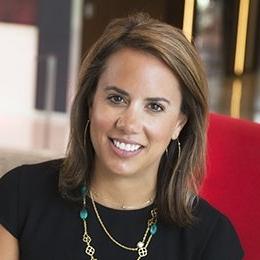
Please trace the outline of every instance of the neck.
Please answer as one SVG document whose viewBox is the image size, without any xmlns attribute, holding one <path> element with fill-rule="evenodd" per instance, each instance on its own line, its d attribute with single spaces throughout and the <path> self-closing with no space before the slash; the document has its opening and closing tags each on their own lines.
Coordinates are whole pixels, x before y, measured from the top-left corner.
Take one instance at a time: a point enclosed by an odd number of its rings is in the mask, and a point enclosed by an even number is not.
<svg viewBox="0 0 260 260">
<path fill-rule="evenodd" d="M 131 209 L 138 209 L 147 206 L 153 202 L 155 196 L 156 190 L 156 178 L 145 178 L 145 176 L 138 176 L 139 178 L 131 176 L 119 176 L 114 174 L 112 175 L 105 173 L 105 174 L 100 171 L 95 171 L 94 177 L 91 186 L 91 190 L 94 200 L 99 203 L 110 208 L 130 210 Z"/>
</svg>

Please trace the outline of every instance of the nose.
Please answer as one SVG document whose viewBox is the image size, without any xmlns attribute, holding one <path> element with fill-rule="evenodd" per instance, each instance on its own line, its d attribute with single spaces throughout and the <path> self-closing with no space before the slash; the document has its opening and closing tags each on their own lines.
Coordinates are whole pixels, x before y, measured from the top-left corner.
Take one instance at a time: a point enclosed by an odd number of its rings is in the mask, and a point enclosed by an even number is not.
<svg viewBox="0 0 260 260">
<path fill-rule="evenodd" d="M 142 128 L 143 122 L 141 112 L 130 108 L 129 108 L 126 110 L 118 116 L 116 123 L 116 128 L 126 134 L 136 134 L 140 132 Z"/>
</svg>

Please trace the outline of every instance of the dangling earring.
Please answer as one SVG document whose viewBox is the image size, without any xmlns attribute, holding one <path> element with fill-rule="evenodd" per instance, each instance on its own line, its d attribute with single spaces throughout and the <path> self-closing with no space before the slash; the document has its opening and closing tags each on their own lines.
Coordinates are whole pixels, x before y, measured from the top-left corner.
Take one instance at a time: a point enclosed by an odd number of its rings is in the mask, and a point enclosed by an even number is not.
<svg viewBox="0 0 260 260">
<path fill-rule="evenodd" d="M 177 138 L 178 152 L 178 161 L 180 159 L 181 153 L 181 143 L 180 143 L 178 138 Z"/>
<path fill-rule="evenodd" d="M 86 139 L 87 131 L 90 121 L 88 118 L 86 125 L 84 129 L 84 134 L 83 139 L 84 137 L 83 141 L 84 145 L 84 149 L 86 149 Z"/>
<path fill-rule="evenodd" d="M 178 161 L 180 159 L 181 153 L 181 144 L 178 138 L 176 140 L 178 148 Z M 165 150 L 166 156 L 168 159 L 168 146 Z"/>
<path fill-rule="evenodd" d="M 165 150 L 166 156 L 168 159 L 168 146 Z"/>
</svg>

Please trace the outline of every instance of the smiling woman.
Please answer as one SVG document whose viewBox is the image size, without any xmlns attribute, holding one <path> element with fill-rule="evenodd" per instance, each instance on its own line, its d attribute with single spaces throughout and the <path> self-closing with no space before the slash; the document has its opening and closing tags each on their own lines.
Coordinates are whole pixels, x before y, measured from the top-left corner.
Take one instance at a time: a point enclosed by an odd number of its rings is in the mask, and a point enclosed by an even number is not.
<svg viewBox="0 0 260 260">
<path fill-rule="evenodd" d="M 198 197 L 197 190 L 204 174 L 205 133 L 207 122 L 207 85 L 201 63 L 194 48 L 180 30 L 154 19 L 144 14 L 137 14 L 125 18 L 113 20 L 86 56 L 81 67 L 78 91 L 74 101 L 71 113 L 71 130 L 67 156 L 62 160 L 20 167 L 5 175 L 0 184 L 0 242 L 5 241 L 6 247 L 0 246 L 0 257 L 7 260 L 18 259 L 17 252 L 19 247 L 20 259 L 130 259 L 171 259 L 194 260 L 204 259 L 217 260 L 242 260 L 243 252 L 236 234 L 229 220 L 205 201 Z M 13 256 L 8 257 L 8 252 L 13 249 Z M 4 195 L 8 194 L 8 200 L 3 199 Z"/>
<path fill-rule="evenodd" d="M 140 200 L 140 194 L 134 193 L 134 189 L 139 189 L 146 193 L 150 196 L 154 192 L 160 160 L 171 140 L 177 138 L 182 128 L 186 122 L 186 116 L 180 111 L 181 103 L 181 95 L 178 80 L 167 66 L 161 61 L 149 54 L 132 49 L 124 48 L 110 56 L 106 63 L 106 68 L 99 78 L 95 95 L 91 106 L 89 115 L 90 125 L 90 136 L 96 154 L 94 178 L 92 182 L 92 187 L 103 192 L 106 188 L 106 178 L 108 178 L 107 182 L 110 182 L 111 174 L 117 174 L 116 182 L 124 180 L 129 187 L 129 182 L 133 181 L 133 176 L 136 178 L 135 183 L 132 187 L 131 196 L 122 193 L 121 197 L 125 195 L 134 202 Z M 125 190 L 125 187 L 120 183 L 117 188 L 117 192 Z M 131 175 L 132 179 L 124 178 Z M 143 187 L 147 188 L 146 192 Z"/>
</svg>

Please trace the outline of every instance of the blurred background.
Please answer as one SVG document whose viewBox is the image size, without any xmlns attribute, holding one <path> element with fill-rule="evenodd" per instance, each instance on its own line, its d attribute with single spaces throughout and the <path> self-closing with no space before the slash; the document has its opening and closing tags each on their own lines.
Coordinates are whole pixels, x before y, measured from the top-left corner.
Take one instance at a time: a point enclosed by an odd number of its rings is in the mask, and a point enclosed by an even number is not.
<svg viewBox="0 0 260 260">
<path fill-rule="evenodd" d="M 114 0 L 0 0 L 0 172 L 8 169 L 14 160 L 28 162 L 53 157 L 62 156 L 65 150 L 69 132 L 69 113 L 72 99 L 75 93 L 78 72 L 80 63 L 84 54 L 100 35 L 108 22 L 113 18 L 124 16 L 135 11 L 143 11 L 170 24 L 183 29 L 186 35 L 196 46 L 204 62 L 208 77 L 210 94 L 210 111 L 220 113 L 260 123 L 260 0 L 132 0 L 126 1 Z"/>
</svg>

